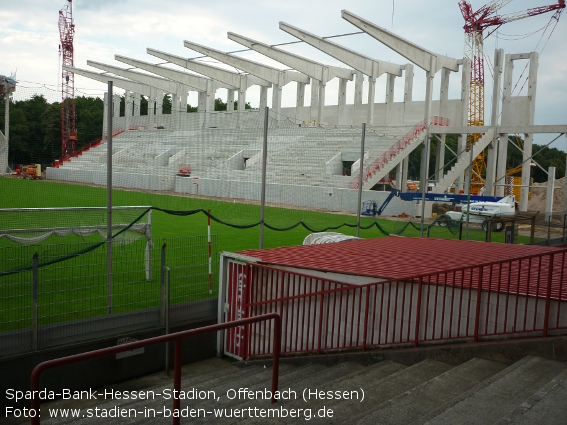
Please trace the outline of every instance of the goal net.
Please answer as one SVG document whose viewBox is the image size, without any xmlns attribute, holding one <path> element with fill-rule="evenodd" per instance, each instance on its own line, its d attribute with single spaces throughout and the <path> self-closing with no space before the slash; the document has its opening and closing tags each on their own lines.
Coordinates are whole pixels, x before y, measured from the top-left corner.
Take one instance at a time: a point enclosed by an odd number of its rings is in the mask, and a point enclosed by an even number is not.
<svg viewBox="0 0 567 425">
<path fill-rule="evenodd" d="M 50 263 L 96 248 L 107 240 L 109 211 L 104 207 L 70 207 L 68 208 L 28 208 L 0 209 L 0 247 L 4 253 L 3 257 L 13 260 L 0 263 L 0 275 L 29 267 L 31 257 L 37 252 L 41 252 L 41 257 Z M 151 220 L 151 208 L 144 206 L 125 206 L 121 207 L 113 207 L 110 217 L 112 222 L 110 228 L 113 245 L 120 244 L 128 244 L 141 238 L 146 238 L 146 250 L 150 250 L 152 243 Z M 9 250 L 17 251 L 17 255 L 8 255 Z M 19 259 L 16 265 L 14 259 Z"/>
</svg>

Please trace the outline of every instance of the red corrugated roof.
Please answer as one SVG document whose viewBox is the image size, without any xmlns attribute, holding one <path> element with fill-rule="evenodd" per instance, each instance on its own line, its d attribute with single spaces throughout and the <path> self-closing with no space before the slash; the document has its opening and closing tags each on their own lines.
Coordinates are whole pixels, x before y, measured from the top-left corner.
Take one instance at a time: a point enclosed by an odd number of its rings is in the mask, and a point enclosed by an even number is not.
<svg viewBox="0 0 567 425">
<path fill-rule="evenodd" d="M 414 238 L 390 236 L 382 238 L 357 240 L 315 245 L 307 245 L 260 250 L 248 250 L 240 253 L 245 255 L 257 258 L 263 263 L 329 272 L 393 279 L 439 272 L 457 268 L 479 265 L 497 261 L 510 260 L 521 257 L 555 251 L 558 248 L 537 246 L 479 242 L 429 238 Z"/>
</svg>

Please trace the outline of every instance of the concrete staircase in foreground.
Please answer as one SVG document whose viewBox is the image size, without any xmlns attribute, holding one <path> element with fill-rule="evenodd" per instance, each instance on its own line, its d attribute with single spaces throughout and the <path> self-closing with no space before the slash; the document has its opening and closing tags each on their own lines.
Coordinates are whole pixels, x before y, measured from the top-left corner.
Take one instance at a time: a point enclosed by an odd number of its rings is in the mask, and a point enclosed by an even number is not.
<svg viewBox="0 0 567 425">
<path fill-rule="evenodd" d="M 303 364 L 283 362 L 280 367 L 279 389 L 291 397 L 273 405 L 265 399 L 247 400 L 237 396 L 239 388 L 262 392 L 270 388 L 271 370 L 269 362 L 231 363 L 225 360 L 213 359 L 184 366 L 181 389 L 188 391 L 194 388 L 215 395 L 214 399 L 182 401 L 181 406 L 208 415 L 198 418 L 182 418 L 180 423 L 234 423 L 244 420 L 253 424 L 305 423 L 306 416 L 312 415 L 310 422 L 340 424 L 405 424 L 531 424 L 564 425 L 567 421 L 567 363 L 536 356 L 527 356 L 511 365 L 477 357 L 456 365 L 429 358 L 408 366 L 391 360 L 381 360 L 378 352 L 370 363 L 368 355 L 364 364 L 348 361 L 327 365 L 317 362 L 317 358 L 303 359 Z M 138 412 L 136 417 L 109 418 L 47 419 L 47 408 L 66 407 L 65 401 L 42 404 L 42 424 L 144 424 L 171 423 L 171 418 L 164 418 L 161 414 L 151 418 L 141 416 L 150 409 L 162 412 L 163 408 L 172 409 L 172 401 L 157 397 L 153 400 L 115 400 L 99 401 L 89 408 L 110 409 L 119 406 L 129 412 Z M 129 391 L 152 390 L 157 394 L 172 388 L 171 377 L 167 383 L 163 374 L 150 387 L 134 382 L 120 384 L 120 389 Z M 287 417 L 274 418 L 250 417 L 255 409 L 285 409 Z M 319 392 L 326 397 L 312 398 L 306 402 L 303 398 L 304 391 Z M 233 417 L 220 419 L 214 416 L 215 409 L 233 413 Z M 81 405 L 81 413 L 86 415 L 88 406 Z M 329 417 L 323 418 L 316 417 L 324 412 Z M 293 410 L 295 418 L 288 414 Z"/>
</svg>

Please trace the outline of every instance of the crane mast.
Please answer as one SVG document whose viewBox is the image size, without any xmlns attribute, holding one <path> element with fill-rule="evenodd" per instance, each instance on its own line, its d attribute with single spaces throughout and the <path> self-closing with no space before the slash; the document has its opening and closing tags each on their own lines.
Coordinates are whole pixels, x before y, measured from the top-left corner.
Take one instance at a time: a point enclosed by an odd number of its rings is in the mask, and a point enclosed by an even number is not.
<svg viewBox="0 0 567 425">
<path fill-rule="evenodd" d="M 554 16 L 557 20 L 565 6 L 565 0 L 558 0 L 558 4 L 533 8 L 520 12 L 503 15 L 496 14 L 499 9 L 512 1 L 510 0 L 493 0 L 474 12 L 469 2 L 465 0 L 459 0 L 459 6 L 465 22 L 465 44 L 464 53 L 465 57 L 470 59 L 471 65 L 470 90 L 468 121 L 468 126 L 484 126 L 485 108 L 484 50 L 482 41 L 505 23 L 549 12 L 556 11 Z M 481 153 L 473 162 L 472 166 L 473 170 L 472 184 L 475 188 L 477 192 L 484 183 L 482 176 L 485 174 L 486 166 L 484 153 Z M 481 135 L 475 134 L 470 134 L 466 142 L 469 150 Z M 482 34 L 489 28 L 488 34 Z"/>
<path fill-rule="evenodd" d="M 74 67 L 74 48 L 73 43 L 75 27 L 72 15 L 72 0 L 66 0 L 66 4 L 59 12 L 60 49 L 62 56 L 62 75 L 61 92 L 62 96 L 61 105 L 62 156 L 63 160 L 67 159 L 75 154 L 77 137 L 76 123 L 75 104 L 74 73 L 64 70 L 64 66 Z"/>
</svg>

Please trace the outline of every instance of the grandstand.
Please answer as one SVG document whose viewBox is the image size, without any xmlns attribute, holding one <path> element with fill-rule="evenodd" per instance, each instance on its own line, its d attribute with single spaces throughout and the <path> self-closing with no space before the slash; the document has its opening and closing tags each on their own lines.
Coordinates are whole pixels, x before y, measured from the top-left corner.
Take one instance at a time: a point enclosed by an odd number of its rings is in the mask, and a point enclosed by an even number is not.
<svg viewBox="0 0 567 425">
<path fill-rule="evenodd" d="M 526 133 L 524 162 L 530 154 L 533 133 L 564 133 L 565 125 L 535 125 L 535 91 L 513 96 L 510 91 L 514 60 L 530 60 L 528 85 L 533 91 L 537 83 L 537 53 L 507 55 L 504 61 L 502 49 L 497 51 L 499 66 L 493 85 L 505 87 L 503 96 L 494 96 L 490 109 L 502 112 L 488 125 L 467 126 L 471 65 L 470 60 L 452 58 L 429 51 L 367 21 L 361 27 L 357 17 L 343 10 L 343 17 L 388 47 L 401 53 L 410 63 L 399 65 L 374 59 L 294 28 L 294 35 L 334 57 L 348 67 L 325 65 L 240 35 L 228 32 L 228 38 L 288 67 L 284 71 L 211 48 L 186 41 L 185 46 L 240 71 L 236 72 L 152 49 L 146 52 L 184 70 L 115 55 L 115 59 L 153 75 L 92 61 L 86 63 L 105 72 L 98 73 L 75 67 L 63 67 L 67 71 L 124 89 L 125 114 L 121 116 L 116 100 L 111 104 L 108 92 L 105 97 L 106 118 L 109 110 L 113 112 L 113 182 L 117 187 L 172 192 L 256 202 L 261 199 L 261 181 L 264 116 L 270 87 L 273 93 L 269 117 L 266 174 L 266 201 L 273 204 L 347 212 L 356 212 L 358 177 L 360 173 L 362 129 L 366 125 L 362 199 L 380 202 L 387 198 L 386 183 L 394 179 L 403 191 L 409 174 L 403 160 L 421 144 L 420 186 L 435 184 L 437 192 L 443 193 L 451 189 L 467 191 L 469 178 L 465 172 L 471 161 L 466 143 L 468 134 L 477 134 L 474 156 L 480 156 L 487 146 L 486 191 L 503 197 L 504 185 L 496 183 L 496 176 L 506 174 L 506 163 L 496 160 L 507 156 L 507 144 L 497 141 L 502 134 Z M 47 178 L 104 185 L 106 148 L 104 144 L 47 172 Z M 416 205 L 395 200 L 385 214 L 431 215 L 430 209 L 423 210 Z M 414 100 L 414 64 L 426 73 L 426 99 Z M 297 85 L 296 107 L 283 107 L 281 89 L 291 82 Z M 247 89 L 259 85 L 260 95 L 259 109 L 245 110 Z M 214 112 L 214 100 L 219 89 L 227 89 L 227 112 Z M 337 104 L 325 98 L 326 84 L 333 79 L 340 80 Z M 527 211 L 529 176 L 523 173 L 520 211 Z M 376 102 L 376 84 L 381 75 L 387 76 L 384 102 Z M 198 92 L 198 113 L 186 113 L 189 91 Z M 458 134 L 458 149 L 450 153 L 445 144 L 445 134 Z M 441 73 L 439 96 L 434 100 L 433 81 L 437 72 Z M 171 115 L 163 112 L 163 94 L 171 97 Z M 354 82 L 354 102 L 347 104 L 348 82 Z M 189 165 L 192 176 L 178 176 L 180 164 Z M 395 92 L 400 84 L 399 77 L 403 77 L 403 100 L 396 99 Z M 148 103 L 148 115 L 141 115 L 142 96 Z M 429 145 L 432 137 L 437 139 L 436 152 L 430 152 Z M 307 86 L 311 89 L 311 104 L 305 104 Z M 434 175 L 429 175 L 429 162 L 435 158 Z M 450 81 L 460 77 L 460 87 L 450 87 Z M 368 89 L 367 103 L 363 102 L 363 85 Z M 459 93 L 458 98 L 449 98 L 449 93 Z M 108 135 L 109 129 L 103 125 L 103 134 Z M 235 111 L 235 94 L 239 104 Z"/>
<path fill-rule="evenodd" d="M 121 132 L 113 137 L 113 182 L 116 187 L 141 190 L 168 191 L 205 196 L 259 201 L 262 176 L 262 158 L 263 132 L 258 126 L 249 128 L 157 129 L 140 126 Z M 276 122 L 268 129 L 267 196 L 267 201 L 275 204 L 356 212 L 356 193 L 345 195 L 352 191 L 350 186 L 353 176 L 357 175 L 360 167 L 361 127 L 335 128 L 304 126 L 292 126 L 285 121 L 282 125 Z M 47 169 L 47 179 L 104 185 L 106 181 L 107 143 L 103 142 L 57 167 Z M 368 128 L 365 140 L 365 163 L 371 163 L 388 151 L 412 129 L 408 126 L 382 127 Z M 180 175 L 179 170 L 181 164 L 189 164 L 191 175 Z M 404 158 L 419 143 L 414 143 L 402 150 Z M 376 194 L 366 190 L 366 199 L 376 199 Z M 244 115 L 260 116 L 260 111 L 252 111 Z M 232 119 L 233 114 L 223 114 L 226 120 Z M 398 207 L 407 210 L 407 204 Z M 326 202 L 328 197 L 332 197 L 332 202 Z"/>
<path fill-rule="evenodd" d="M 311 246 L 297 251 L 297 258 L 318 262 L 308 268 L 304 264 L 268 263 L 266 250 L 222 254 L 218 265 L 219 252 L 209 230 L 208 238 L 139 241 L 125 233 L 123 240 L 87 241 L 72 247 L 42 247 L 41 255 L 17 255 L 17 268 L 7 261 L 5 305 L 10 303 L 2 331 L 7 351 L 3 370 L 16 371 L 5 379 L 14 389 L 27 387 L 29 366 L 41 360 L 113 345 L 224 321 L 266 309 L 269 301 L 287 321 L 286 336 L 295 322 L 298 330 L 290 340 L 308 335 L 318 354 L 353 349 L 411 348 L 429 344 L 458 342 L 487 344 L 500 337 L 539 338 L 545 342 L 565 335 L 565 314 L 558 305 L 563 304 L 565 250 L 526 248 L 519 260 L 516 246 L 502 244 L 511 261 L 476 242 L 452 241 L 450 245 L 430 239 L 389 238 L 393 246 L 366 245 L 366 241 L 342 242 L 330 247 L 331 255 L 317 258 Z M 365 200 L 384 201 L 388 184 L 404 188 L 408 174 L 406 157 L 419 146 L 422 152 L 421 170 L 429 170 L 429 136 L 437 137 L 436 170 L 450 169 L 445 157 L 444 134 L 459 134 L 454 171 L 434 177 L 444 192 L 454 181 L 457 190 L 465 187 L 464 171 L 472 158 L 464 147 L 467 133 L 478 133 L 482 148 L 492 143 L 488 159 L 506 158 L 506 149 L 498 149 L 497 134 L 566 133 L 567 125 L 534 126 L 535 95 L 495 97 L 492 109 L 502 111 L 502 119 L 472 129 L 466 126 L 471 66 L 467 59 L 453 59 L 427 51 L 392 34 L 388 35 L 406 48 L 406 58 L 427 73 L 426 101 L 413 101 L 413 64 L 395 65 L 335 49 L 333 56 L 354 69 L 322 65 L 232 33 L 228 37 L 287 66 L 273 77 L 273 70 L 246 63 L 231 66 L 243 72 L 230 73 L 160 52 L 147 52 L 168 62 L 200 73 L 203 77 L 139 61 L 136 66 L 161 77 L 155 77 L 109 66 L 104 75 L 64 66 L 65 70 L 124 89 L 124 115 L 110 88 L 105 97 L 105 120 L 112 111 L 112 125 L 103 124 L 103 141 L 45 170 L 47 179 L 105 186 L 112 157 L 112 187 L 231 200 L 220 208 L 233 208 L 238 216 L 237 202 L 260 204 L 264 188 L 267 204 L 353 214 Z M 175 363 L 212 356 L 223 348 L 211 338 L 191 342 L 191 353 L 182 357 L 176 345 L 174 357 L 168 346 L 128 353 L 129 359 L 109 358 L 77 372 L 69 369 L 43 383 L 50 387 L 95 388 L 156 370 L 175 357 Z M 523 55 L 508 56 L 494 76 L 512 75 L 513 60 L 530 58 L 529 87 L 535 88 L 537 56 Z M 299 290 L 281 291 L 283 298 L 264 299 L 242 296 L 243 288 L 259 288 L 255 294 L 270 293 L 273 284 L 302 286 Z M 404 212 L 417 217 L 422 211 L 417 204 L 396 198 L 387 206 L 386 215 Z M 290 81 L 297 83 L 296 108 L 283 108 L 278 91 Z M 259 84 L 261 93 L 259 109 L 245 110 L 247 88 Z M 558 375 L 565 382 L 565 365 L 518 399 L 517 407 Z M 340 94 L 335 106 L 325 102 L 326 83 L 338 77 Z M 218 88 L 228 89 L 228 112 L 212 112 Z M 461 74 L 460 98 L 448 99 L 450 72 Z M 375 83 L 382 74 L 387 74 L 386 102 L 376 103 Z M 198 113 L 187 113 L 187 97 L 190 90 L 199 91 Z M 403 101 L 394 101 L 395 78 L 405 75 Z M 369 274 L 368 263 L 394 267 L 396 277 L 377 270 Z M 432 89 L 434 74 L 442 72 L 439 100 L 433 100 Z M 407 265 L 398 258 L 409 251 L 425 256 Z M 347 81 L 355 81 L 354 104 L 346 104 Z M 305 353 L 283 340 L 282 353 L 293 355 Z M 158 101 L 171 94 L 171 114 L 165 113 Z M 282 278 L 259 280 L 278 267 L 282 270 Z M 247 360 L 262 352 L 235 353 L 225 352 Z M 304 105 L 306 84 L 311 86 L 311 106 Z M 141 115 L 141 96 L 147 97 L 148 115 Z M 301 222 L 311 211 L 283 211 L 285 215 L 301 214 Z M 362 103 L 363 80 L 368 88 L 368 103 Z M 267 88 L 272 88 L 272 107 L 267 111 Z M 429 176 L 422 172 L 421 188 L 429 186 Z M 519 276 L 515 289 L 504 277 Z M 317 314 L 304 313 L 312 305 L 321 307 Z M 320 337 L 322 329 L 330 335 L 329 344 Z M 42 227 L 55 226 L 42 215 Z M 239 348 L 242 332 L 232 334 Z M 233 110 L 236 91 L 239 97 L 238 111 Z M 526 138 L 526 150 L 531 152 L 531 138 Z M 338 270 L 325 264 L 353 267 Z M 377 338 L 366 339 L 369 328 Z M 438 228 L 449 233 L 455 230 L 447 226 Z M 73 224 L 78 220 L 69 215 L 66 221 Z M 148 215 L 146 233 L 153 225 Z M 168 213 L 194 213 L 171 209 Z M 464 259 L 477 262 L 466 266 Z M 542 355 L 534 348 L 529 354 Z"/>
</svg>

